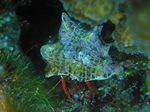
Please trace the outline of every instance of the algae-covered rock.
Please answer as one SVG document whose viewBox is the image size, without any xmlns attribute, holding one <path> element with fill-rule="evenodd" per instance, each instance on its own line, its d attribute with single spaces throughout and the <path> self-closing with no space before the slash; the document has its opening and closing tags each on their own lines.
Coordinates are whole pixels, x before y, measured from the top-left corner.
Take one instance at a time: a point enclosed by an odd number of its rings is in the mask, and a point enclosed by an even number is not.
<svg viewBox="0 0 150 112">
<path fill-rule="evenodd" d="M 115 8 L 118 1 L 119 0 L 60 0 L 62 3 L 65 9 L 70 15 L 71 16 L 82 22 L 89 24 L 93 26 L 96 26 L 94 25 L 100 24 L 107 20 L 110 15 L 111 15 Z"/>
<path fill-rule="evenodd" d="M 134 42 L 146 55 L 150 56 L 150 28 L 149 19 L 150 21 L 150 6 L 149 8 L 150 3 L 149 0 L 132 0 L 134 1 L 130 1 L 127 3 L 131 5 L 128 6 L 130 6 L 128 11 L 127 12 L 127 16 L 129 20 L 128 26 L 130 26 L 130 29 L 131 31 L 134 35 L 133 40 L 134 38 Z"/>
<path fill-rule="evenodd" d="M 122 20 L 124 21 L 120 21 L 117 25 L 116 23 L 116 27 L 114 31 L 113 32 L 112 37 L 115 41 L 114 44 L 117 48 L 119 51 L 129 53 L 127 54 L 132 53 L 130 54 L 138 53 L 139 51 L 137 47 L 138 46 L 135 46 L 133 38 L 133 34 L 129 31 L 129 27 L 126 22 L 126 20 Z"/>
<path fill-rule="evenodd" d="M 20 24 L 18 23 L 17 18 L 15 12 L 11 11 L 13 12 L 5 12 L 1 14 L 0 15 L 0 49 L 10 49 L 8 50 L 15 52 L 13 51 L 17 52 L 18 48 L 18 46 L 17 46 L 21 30 L 20 28 Z"/>
<path fill-rule="evenodd" d="M 148 24 L 147 24 L 149 20 L 149 1 L 145 1 L 139 0 L 138 1 L 134 0 L 132 1 L 127 1 L 121 4 L 120 5 L 118 9 L 110 18 L 110 19 L 116 26 L 115 30 L 113 34 L 113 39 L 115 40 L 115 44 L 117 48 L 121 51 L 125 51 L 127 53 L 131 53 L 142 52 L 146 55 L 149 56 L 150 50 L 149 42 L 150 32 L 149 34 L 150 25 Z"/>
</svg>

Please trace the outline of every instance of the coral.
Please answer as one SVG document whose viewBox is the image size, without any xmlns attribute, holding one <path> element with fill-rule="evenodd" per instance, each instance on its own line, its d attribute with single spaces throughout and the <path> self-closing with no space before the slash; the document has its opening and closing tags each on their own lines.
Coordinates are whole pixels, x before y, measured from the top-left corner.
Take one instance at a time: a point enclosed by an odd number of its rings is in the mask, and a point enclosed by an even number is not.
<svg viewBox="0 0 150 112">
<path fill-rule="evenodd" d="M 150 33 L 149 32 L 150 26 L 148 23 L 147 25 L 149 18 L 149 5 L 148 7 L 149 1 L 145 1 L 139 0 L 137 1 L 127 1 L 123 3 L 119 6 L 117 11 L 109 18 L 116 26 L 116 30 L 114 31 L 113 38 L 116 39 L 116 43 L 115 43 L 118 49 L 129 53 L 134 53 L 138 51 L 142 52 L 146 55 L 149 56 L 149 47 L 150 49 L 148 42 L 149 44 L 149 37 Z M 134 50 L 135 48 L 136 50 Z M 136 12 L 138 13 L 135 13 Z"/>
<path fill-rule="evenodd" d="M 121 21 L 119 20 L 123 18 L 123 17 L 122 13 L 118 11 L 119 12 L 115 12 L 110 18 L 111 22 L 116 25 Z"/>
<path fill-rule="evenodd" d="M 133 37 L 132 33 L 129 32 L 129 28 L 128 27 L 124 21 L 120 21 L 122 22 L 118 23 L 118 25 L 116 25 L 116 28 L 112 35 L 112 36 L 115 41 L 114 45 L 115 43 L 115 46 L 119 49 L 117 50 L 123 51 L 127 53 L 131 53 L 138 52 L 135 50 L 135 46 L 133 42 Z"/>
<path fill-rule="evenodd" d="M 0 15 L 0 49 L 8 49 L 12 52 L 13 50 L 13 52 L 17 52 L 18 49 L 17 44 L 18 44 L 17 42 L 19 38 L 20 34 L 20 25 L 17 20 L 15 12 L 6 12 Z"/>
<path fill-rule="evenodd" d="M 127 5 L 125 1 L 123 1 L 123 2 L 119 4 L 118 10 L 115 11 L 113 15 L 109 18 L 111 22 L 115 25 L 115 29 L 112 34 L 112 37 L 114 41 L 114 43 L 113 43 L 117 48 L 120 52 L 124 52 L 130 54 L 138 53 L 140 52 L 138 47 L 137 46 L 134 42 L 134 38 L 133 37 L 135 36 L 133 32 L 131 30 L 129 24 L 129 19 L 127 15 L 128 6 Z"/>
<path fill-rule="evenodd" d="M 108 19 L 108 18 L 111 14 L 115 8 L 118 1 L 118 0 L 114 1 L 116 0 L 81 0 L 83 1 L 79 0 L 60 0 L 62 3 L 65 9 L 72 17 L 76 18 L 76 19 L 89 24 L 93 26 L 95 26 L 95 25 L 103 23 L 104 21 Z"/>
<path fill-rule="evenodd" d="M 149 6 L 150 2 L 147 0 L 144 1 L 142 0 L 135 1 L 135 0 L 132 1 L 128 1 L 127 4 L 131 4 L 128 6 L 130 6 L 128 11 L 127 12 L 127 17 L 129 20 L 128 25 L 130 29 L 129 29 L 134 35 L 133 39 L 135 44 L 140 47 L 139 48 L 143 51 L 141 52 L 143 52 L 148 56 L 150 56 L 150 37 L 149 39 L 150 35 L 150 25 L 148 24 L 150 16 L 149 14 L 150 12 L 150 8 Z M 134 5 L 135 4 L 137 5 Z"/>
<path fill-rule="evenodd" d="M 120 73 L 122 70 L 120 66 L 120 68 L 112 64 L 111 63 L 111 59 L 108 53 L 109 49 L 111 45 L 102 43 L 102 42 L 99 38 L 100 35 L 98 34 L 101 30 L 102 26 L 96 26 L 94 29 L 86 30 L 80 25 L 78 25 L 73 21 L 64 13 L 62 15 L 62 23 L 59 32 L 59 42 L 42 46 L 41 50 L 41 54 L 43 57 L 48 63 L 50 67 L 49 68 L 49 72 L 47 76 L 48 77 L 50 77 L 54 75 L 70 75 L 71 79 L 84 80 L 101 80 L 106 79 L 113 75 L 114 74 Z"/>
</svg>

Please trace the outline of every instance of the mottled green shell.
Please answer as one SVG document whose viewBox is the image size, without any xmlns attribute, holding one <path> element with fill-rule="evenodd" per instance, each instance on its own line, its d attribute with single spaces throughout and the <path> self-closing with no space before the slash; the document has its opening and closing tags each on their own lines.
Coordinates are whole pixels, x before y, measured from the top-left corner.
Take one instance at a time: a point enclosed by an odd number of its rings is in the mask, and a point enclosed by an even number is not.
<svg viewBox="0 0 150 112">
<path fill-rule="evenodd" d="M 106 75 L 102 70 L 102 67 L 104 63 L 102 60 L 100 63 L 100 61 L 94 66 L 87 66 L 80 62 L 76 60 L 70 59 L 64 59 L 63 57 L 62 48 L 61 50 L 62 46 L 60 43 L 54 43 L 56 44 L 46 45 L 42 46 L 41 50 L 43 55 L 42 55 L 46 60 L 48 65 L 47 69 L 48 73 L 47 72 L 46 77 L 50 77 L 55 75 L 64 76 L 69 76 L 72 80 L 77 79 L 78 81 L 89 80 L 102 80 L 106 79 L 110 77 L 110 75 Z M 46 56 L 43 52 L 43 51 L 49 54 L 46 58 Z"/>
<path fill-rule="evenodd" d="M 47 63 L 48 66 L 47 69 L 48 72 L 46 76 L 49 77 L 56 75 L 63 76 L 63 75 L 68 76 L 73 80 L 76 79 L 79 81 L 92 80 L 102 80 L 106 79 L 110 77 L 118 72 L 118 68 L 110 63 L 112 62 L 108 52 L 110 48 L 111 44 L 105 44 L 101 42 L 100 38 L 101 38 L 99 34 L 102 28 L 102 26 L 97 26 L 91 30 L 87 30 L 83 28 L 78 24 L 70 19 L 68 15 L 64 13 L 62 13 L 62 22 L 61 26 L 59 30 L 59 35 L 58 42 L 54 43 L 50 43 L 43 46 L 42 46 L 41 50 L 41 54 L 43 58 Z"/>
</svg>

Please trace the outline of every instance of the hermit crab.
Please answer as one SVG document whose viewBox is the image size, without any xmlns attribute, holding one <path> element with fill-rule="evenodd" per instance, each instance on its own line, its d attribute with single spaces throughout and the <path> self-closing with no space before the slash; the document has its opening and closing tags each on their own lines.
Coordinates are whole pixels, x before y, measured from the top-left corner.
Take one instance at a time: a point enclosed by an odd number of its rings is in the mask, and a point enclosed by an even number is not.
<svg viewBox="0 0 150 112">
<path fill-rule="evenodd" d="M 61 76 L 63 88 L 68 98 L 70 98 L 69 92 L 67 91 L 66 82 L 65 84 L 64 76 L 68 76 L 73 80 L 82 81 L 86 82 L 86 84 L 92 92 L 92 86 L 89 81 L 96 80 L 104 80 L 110 78 L 112 75 L 120 73 L 122 70 L 122 68 L 112 63 L 112 60 L 108 52 L 111 46 L 111 44 L 107 44 L 102 41 L 100 32 L 103 27 L 102 25 L 96 26 L 93 28 L 88 29 L 83 25 L 78 22 L 73 21 L 66 13 L 62 13 L 62 22 L 59 30 L 59 34 L 58 41 L 54 43 L 46 43 L 48 44 L 42 46 L 40 50 L 41 54 L 43 58 L 47 63 L 48 67 L 46 77 L 51 77 L 55 75 Z"/>
</svg>

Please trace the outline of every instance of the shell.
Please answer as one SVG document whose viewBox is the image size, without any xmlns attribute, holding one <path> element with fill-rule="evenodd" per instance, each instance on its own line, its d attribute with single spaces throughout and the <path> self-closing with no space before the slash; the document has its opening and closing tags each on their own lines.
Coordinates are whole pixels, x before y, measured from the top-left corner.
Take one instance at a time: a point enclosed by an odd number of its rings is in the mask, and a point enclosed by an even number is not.
<svg viewBox="0 0 150 112">
<path fill-rule="evenodd" d="M 111 59 L 108 53 L 109 50 L 111 45 L 109 44 L 104 44 L 100 41 L 99 37 L 98 33 L 99 34 L 102 28 L 102 26 L 97 26 L 93 29 L 89 30 L 86 30 L 83 28 L 78 24 L 73 21 L 64 13 L 62 15 L 62 23 L 59 32 L 59 40 L 57 43 L 49 44 L 42 46 L 41 50 L 41 54 L 43 58 L 48 64 L 48 74 L 45 76 L 50 77 L 56 75 L 61 75 L 70 76 L 72 80 L 77 79 L 78 81 L 93 80 L 102 80 L 106 79 L 110 77 L 114 74 L 118 72 L 118 68 L 116 69 L 114 68 L 116 67 L 111 64 Z"/>
</svg>

